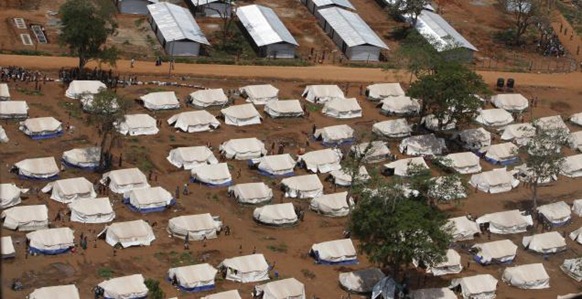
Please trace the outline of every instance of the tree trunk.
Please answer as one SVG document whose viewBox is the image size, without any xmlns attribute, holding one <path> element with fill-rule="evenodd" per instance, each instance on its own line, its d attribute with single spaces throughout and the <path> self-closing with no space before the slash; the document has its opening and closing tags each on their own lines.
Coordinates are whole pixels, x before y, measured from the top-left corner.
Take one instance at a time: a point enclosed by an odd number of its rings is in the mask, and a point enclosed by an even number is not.
<svg viewBox="0 0 582 299">
<path fill-rule="evenodd" d="M 538 196 L 537 192 L 538 186 L 537 178 L 532 184 L 532 189 L 533 197 L 532 195 L 533 208 L 534 212 L 537 211 L 537 200 Z"/>
</svg>

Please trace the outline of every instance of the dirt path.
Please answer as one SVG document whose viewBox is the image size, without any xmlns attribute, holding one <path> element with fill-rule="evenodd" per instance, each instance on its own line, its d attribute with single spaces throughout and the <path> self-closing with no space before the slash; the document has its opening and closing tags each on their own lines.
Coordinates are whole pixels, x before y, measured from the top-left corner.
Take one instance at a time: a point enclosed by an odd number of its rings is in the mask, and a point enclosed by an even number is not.
<svg viewBox="0 0 582 299">
<path fill-rule="evenodd" d="M 552 23 L 552 26 L 558 37 L 560 41 L 564 46 L 567 50 L 578 63 L 582 62 L 582 39 L 573 28 L 566 19 L 562 15 L 558 13 L 557 16 L 557 21 Z M 578 65 L 578 70 L 580 70 L 580 65 Z"/>
<path fill-rule="evenodd" d="M 180 76 L 185 75 L 207 77 L 220 77 L 274 79 L 310 81 L 315 84 L 319 82 L 370 82 L 393 81 L 408 82 L 409 76 L 406 72 L 393 70 L 387 71 L 371 68 L 355 68 L 326 65 L 309 67 L 248 66 L 228 65 L 212 65 L 184 64 L 176 63 L 172 74 Z M 549 86 L 554 87 L 571 88 L 582 91 L 582 72 L 568 73 L 541 74 L 499 72 L 479 71 L 487 83 L 494 84 L 498 77 L 509 78 L 514 78 L 517 85 L 544 87 Z M 44 70 L 57 70 L 62 67 L 72 67 L 77 65 L 77 59 L 68 57 L 27 56 L 10 55 L 0 55 L 0 65 L 16 65 L 26 68 Z M 160 67 L 155 67 L 154 62 L 144 61 L 137 61 L 134 68 L 130 68 L 130 62 L 126 60 L 119 60 L 115 69 L 123 74 L 144 74 L 162 76 L 169 74 L 169 64 L 165 63 Z M 88 67 L 96 67 L 96 63 L 91 63 Z"/>
</svg>

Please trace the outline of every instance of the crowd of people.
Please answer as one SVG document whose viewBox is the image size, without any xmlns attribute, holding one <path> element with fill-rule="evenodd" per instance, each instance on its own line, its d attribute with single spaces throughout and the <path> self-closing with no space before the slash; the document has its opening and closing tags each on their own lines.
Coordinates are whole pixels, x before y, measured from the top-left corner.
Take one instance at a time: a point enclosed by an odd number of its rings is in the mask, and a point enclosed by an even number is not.
<svg viewBox="0 0 582 299">
<path fill-rule="evenodd" d="M 0 66 L 0 81 L 3 82 L 15 81 L 30 82 L 46 81 L 50 79 L 45 75 L 39 71 L 33 71 L 25 69 L 20 67 L 14 66 L 8 66 L 6 67 Z"/>
<path fill-rule="evenodd" d="M 559 40 L 558 36 L 555 32 L 551 27 L 540 24 L 538 24 L 538 28 L 542 34 L 541 38 L 537 44 L 537 51 L 541 54 L 545 56 L 549 56 L 560 57 L 565 55 L 566 51 L 564 47 Z"/>
</svg>

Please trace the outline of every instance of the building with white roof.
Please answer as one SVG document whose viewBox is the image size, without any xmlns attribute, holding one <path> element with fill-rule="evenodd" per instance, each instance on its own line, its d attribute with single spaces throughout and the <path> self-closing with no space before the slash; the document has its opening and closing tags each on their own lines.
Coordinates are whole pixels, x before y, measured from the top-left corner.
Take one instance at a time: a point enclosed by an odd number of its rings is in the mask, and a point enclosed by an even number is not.
<svg viewBox="0 0 582 299">
<path fill-rule="evenodd" d="M 232 13 L 233 8 L 232 7 L 233 2 L 226 0 L 187 0 L 186 3 L 192 12 L 196 14 L 197 16 L 201 14 L 205 17 L 214 18 L 219 18 L 230 17 Z"/>
</svg>

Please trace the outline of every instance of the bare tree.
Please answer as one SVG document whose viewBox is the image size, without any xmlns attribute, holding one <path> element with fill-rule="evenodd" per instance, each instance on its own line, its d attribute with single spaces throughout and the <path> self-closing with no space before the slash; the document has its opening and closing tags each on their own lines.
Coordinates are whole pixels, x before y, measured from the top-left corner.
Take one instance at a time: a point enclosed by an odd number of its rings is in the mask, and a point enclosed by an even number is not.
<svg viewBox="0 0 582 299">
<path fill-rule="evenodd" d="M 514 33 L 514 38 L 513 42 L 517 45 L 521 43 L 523 35 L 527 32 L 528 28 L 534 23 L 546 20 L 549 16 L 550 12 L 545 4 L 543 0 L 499 0 L 500 5 L 509 13 L 513 15 L 514 23 L 513 21 L 514 27 L 513 29 Z"/>
</svg>

